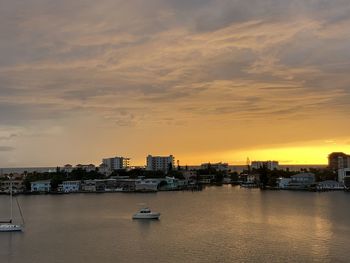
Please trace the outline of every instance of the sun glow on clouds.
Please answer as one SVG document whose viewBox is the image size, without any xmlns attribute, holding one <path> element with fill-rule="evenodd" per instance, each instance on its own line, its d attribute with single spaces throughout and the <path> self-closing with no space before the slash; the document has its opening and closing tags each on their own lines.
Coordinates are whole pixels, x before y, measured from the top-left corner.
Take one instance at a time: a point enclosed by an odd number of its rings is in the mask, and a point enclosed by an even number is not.
<svg viewBox="0 0 350 263">
<path fill-rule="evenodd" d="M 8 150 L 0 152 L 1 166 L 46 165 L 98 161 L 103 157 L 116 154 L 129 155 L 136 164 L 143 164 L 147 153 L 172 154 L 189 164 L 211 161 L 245 162 L 246 157 L 257 159 L 277 159 L 283 162 L 308 163 L 324 163 L 329 152 L 335 150 L 348 151 L 349 145 L 342 141 L 350 127 L 348 120 L 350 105 L 350 5 L 341 0 L 335 0 L 330 3 L 320 0 L 309 2 L 280 0 L 276 1 L 258 0 L 237 1 L 213 0 L 200 1 L 190 0 L 182 1 L 158 0 L 125 2 L 112 0 L 92 1 L 52 1 L 27 0 L 21 3 L 5 2 L 0 10 L 0 112 L 0 146 Z M 62 149 L 51 156 L 49 148 Z M 339 143 L 330 145 L 323 142 L 330 139 Z M 34 159 L 33 148 L 38 153 Z"/>
<path fill-rule="evenodd" d="M 311 146 L 302 146 L 288 147 L 265 149 L 259 149 L 251 151 L 246 151 L 241 154 L 246 154 L 247 156 L 251 156 L 251 160 L 278 160 L 282 164 L 327 164 L 328 162 L 327 157 L 329 153 L 336 151 L 350 151 L 349 145 L 340 145 L 336 147 L 313 145 L 315 146 L 309 145 Z"/>
</svg>

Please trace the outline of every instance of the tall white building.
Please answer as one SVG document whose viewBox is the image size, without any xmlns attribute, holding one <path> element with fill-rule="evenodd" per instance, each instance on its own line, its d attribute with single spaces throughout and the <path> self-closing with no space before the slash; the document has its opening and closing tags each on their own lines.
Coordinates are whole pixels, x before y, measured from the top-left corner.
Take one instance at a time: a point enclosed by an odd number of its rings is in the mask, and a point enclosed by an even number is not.
<svg viewBox="0 0 350 263">
<path fill-rule="evenodd" d="M 279 165 L 278 161 L 252 161 L 251 166 L 252 169 L 259 169 L 265 166 L 267 167 L 267 169 L 271 170 L 278 169 Z"/>
<path fill-rule="evenodd" d="M 173 155 L 165 156 L 156 156 L 148 155 L 146 159 L 147 161 L 147 163 L 146 170 L 153 171 L 159 171 L 168 172 L 170 166 L 174 167 L 175 159 Z"/>
<path fill-rule="evenodd" d="M 102 161 L 103 165 L 107 170 L 112 171 L 117 170 L 130 168 L 129 167 L 130 158 L 115 156 L 117 157 L 107 158 L 103 159 Z"/>
</svg>

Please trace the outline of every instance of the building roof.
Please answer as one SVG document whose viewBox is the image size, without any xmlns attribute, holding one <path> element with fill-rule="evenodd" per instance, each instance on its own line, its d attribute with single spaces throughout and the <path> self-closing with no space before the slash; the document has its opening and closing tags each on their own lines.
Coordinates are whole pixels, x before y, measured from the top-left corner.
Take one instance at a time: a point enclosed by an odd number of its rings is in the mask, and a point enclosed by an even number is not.
<svg viewBox="0 0 350 263">
<path fill-rule="evenodd" d="M 311 173 L 300 173 L 298 174 L 290 176 L 293 178 L 298 177 L 315 177 L 315 174 Z"/>
<path fill-rule="evenodd" d="M 30 183 L 32 184 L 37 183 L 35 184 L 42 183 L 51 183 L 51 180 L 37 180 L 39 181 L 34 181 Z"/>
<path fill-rule="evenodd" d="M 317 184 L 323 184 L 330 185 L 328 184 L 340 185 L 340 183 L 336 181 L 332 180 L 328 180 L 320 182 Z"/>
</svg>

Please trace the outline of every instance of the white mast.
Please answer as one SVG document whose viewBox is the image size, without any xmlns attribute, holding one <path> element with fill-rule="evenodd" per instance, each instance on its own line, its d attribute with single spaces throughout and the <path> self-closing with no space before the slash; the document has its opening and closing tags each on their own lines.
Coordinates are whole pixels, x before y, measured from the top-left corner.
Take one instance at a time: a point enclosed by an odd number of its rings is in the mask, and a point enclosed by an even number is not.
<svg viewBox="0 0 350 263">
<path fill-rule="evenodd" d="M 10 223 L 12 223 L 13 215 L 13 207 L 12 192 L 12 176 L 10 176 L 10 204 L 11 208 L 10 219 Z"/>
</svg>

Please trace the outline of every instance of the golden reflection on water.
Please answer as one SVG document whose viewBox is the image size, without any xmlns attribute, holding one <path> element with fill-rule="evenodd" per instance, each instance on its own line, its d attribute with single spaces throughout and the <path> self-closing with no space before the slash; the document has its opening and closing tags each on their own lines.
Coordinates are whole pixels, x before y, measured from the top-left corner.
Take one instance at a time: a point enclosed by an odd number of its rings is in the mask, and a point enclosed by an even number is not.
<svg viewBox="0 0 350 263">
<path fill-rule="evenodd" d="M 318 258 L 326 260 L 330 258 L 330 249 L 333 232 L 333 225 L 329 218 L 329 199 L 324 198 L 316 193 L 310 193 L 272 192 L 264 193 L 257 189 L 238 189 L 241 193 L 235 201 L 238 205 L 229 206 L 225 207 L 225 216 L 237 226 L 232 228 L 236 235 L 247 236 L 254 238 L 261 235 L 274 239 L 285 246 L 290 246 L 290 249 L 299 251 L 300 254 L 311 254 Z"/>
</svg>

